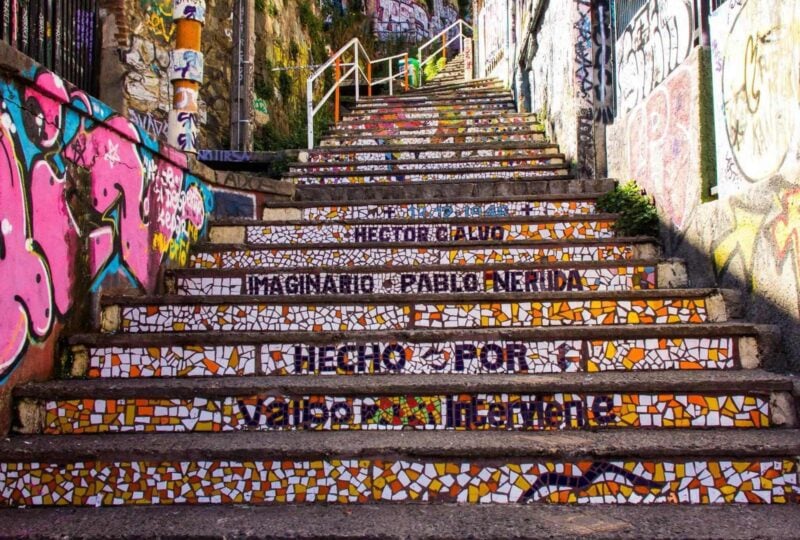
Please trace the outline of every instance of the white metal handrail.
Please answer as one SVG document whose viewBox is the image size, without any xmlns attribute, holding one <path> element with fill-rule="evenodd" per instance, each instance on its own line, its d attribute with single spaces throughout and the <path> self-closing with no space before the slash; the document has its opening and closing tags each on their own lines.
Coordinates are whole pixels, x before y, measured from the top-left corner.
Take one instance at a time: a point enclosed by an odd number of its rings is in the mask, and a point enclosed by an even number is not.
<svg viewBox="0 0 800 540">
<path fill-rule="evenodd" d="M 472 37 L 465 34 L 465 29 L 472 31 L 471 27 L 461 19 L 459 19 L 441 31 L 420 46 L 419 45 L 417 58 L 419 63 L 420 75 L 418 78 L 418 86 L 422 86 L 423 83 L 422 70 L 426 64 L 434 59 L 441 52 L 446 52 L 448 47 L 456 41 L 459 43 L 459 53 L 464 53 L 464 37 Z M 428 53 L 427 57 L 423 58 L 423 52 L 430 46 L 437 41 L 441 43 L 440 47 L 433 51 Z M 458 31 L 449 41 L 447 38 L 448 33 L 457 27 Z"/>
<path fill-rule="evenodd" d="M 340 88 L 346 82 L 353 81 L 356 102 L 360 101 L 361 85 L 365 83 L 370 97 L 374 87 L 388 83 L 389 95 L 394 95 L 394 83 L 399 78 L 403 78 L 403 88 L 409 90 L 409 52 L 372 60 L 369 56 L 358 38 L 353 38 L 313 72 L 309 77 L 306 84 L 307 98 L 307 123 L 308 149 L 314 149 L 314 117 L 328 101 L 331 97 L 335 95 L 334 112 L 334 121 L 339 122 Z M 442 46 L 427 57 L 425 64 L 457 40 L 459 41 L 459 53 L 464 51 L 464 28 L 471 29 L 462 19 L 452 24 L 418 48 L 419 70 L 424 65 L 421 53 L 437 39 L 442 39 Z M 324 93 L 315 106 L 314 99 L 314 82 L 333 67 L 334 70 L 334 85 Z M 387 64 L 388 75 L 373 80 L 373 67 L 381 66 Z M 404 59 L 402 70 L 394 74 L 394 60 Z M 448 41 L 446 37 L 447 33 L 457 26 L 459 30 L 457 35 Z M 422 75 L 421 70 L 418 74 L 418 85 L 421 85 Z"/>
</svg>

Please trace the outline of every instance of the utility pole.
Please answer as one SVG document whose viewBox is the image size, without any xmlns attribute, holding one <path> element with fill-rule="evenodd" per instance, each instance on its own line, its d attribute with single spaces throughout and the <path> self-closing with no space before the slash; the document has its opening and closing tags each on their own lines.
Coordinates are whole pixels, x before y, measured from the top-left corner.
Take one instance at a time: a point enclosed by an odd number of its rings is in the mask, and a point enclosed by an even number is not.
<svg viewBox="0 0 800 540">
<path fill-rule="evenodd" d="M 231 150 L 244 151 L 253 151 L 253 123 L 254 77 L 255 35 L 254 29 L 255 11 L 255 0 L 237 0 L 234 13 L 234 27 L 233 31 L 234 47 L 234 71 L 231 98 Z"/>
</svg>

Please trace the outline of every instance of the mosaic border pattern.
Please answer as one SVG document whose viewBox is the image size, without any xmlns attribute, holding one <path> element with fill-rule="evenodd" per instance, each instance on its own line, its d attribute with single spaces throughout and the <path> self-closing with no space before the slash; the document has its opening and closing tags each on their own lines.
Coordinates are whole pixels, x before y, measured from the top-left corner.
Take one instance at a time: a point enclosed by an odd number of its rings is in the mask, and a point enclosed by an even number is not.
<svg viewBox="0 0 800 540">
<path fill-rule="evenodd" d="M 382 151 L 378 149 L 371 151 L 366 150 L 360 151 L 348 150 L 344 148 L 333 153 L 330 148 L 326 152 L 311 151 L 309 160 L 313 163 L 330 163 L 390 160 L 450 159 L 457 159 L 467 157 L 484 157 L 489 158 L 512 157 L 526 157 L 537 158 L 551 156 L 558 152 L 552 148 L 490 149 L 470 149 L 445 151 L 441 150 L 426 150 L 422 148 L 415 150 L 405 150 L 392 152 Z"/>
<path fill-rule="evenodd" d="M 567 174 L 568 166 L 564 165 L 562 169 L 524 170 L 492 170 L 473 172 L 460 172 L 456 171 L 440 172 L 396 174 L 386 173 L 367 175 L 312 177 L 291 177 L 292 182 L 296 184 L 364 184 L 388 182 L 417 182 L 505 180 L 538 179 Z M 415 144 L 412 142 L 404 142 L 402 144 Z"/>
<path fill-rule="evenodd" d="M 376 146 L 396 144 L 401 145 L 457 144 L 486 143 L 527 142 L 545 142 L 544 133 L 525 133 L 483 134 L 479 135 L 461 134 L 448 134 L 440 136 L 435 135 L 431 136 L 377 137 L 366 136 L 343 139 L 326 137 L 321 142 L 319 147 L 328 148 L 363 146 Z"/>
<path fill-rule="evenodd" d="M 304 248 L 233 250 L 195 253 L 190 253 L 189 267 L 234 269 L 241 268 L 303 268 L 377 266 L 462 265 L 568 262 L 590 262 L 598 260 L 626 261 L 634 258 L 634 246 L 629 244 L 590 246 L 521 247 L 441 248 L 435 246 L 412 248 L 349 248 L 333 247 L 325 249 L 308 249 Z"/>
<path fill-rule="evenodd" d="M 493 217 L 540 217 L 588 215 L 596 212 L 595 200 L 564 200 L 562 201 L 519 201 L 476 203 L 423 203 L 407 204 L 347 206 L 324 206 L 301 209 L 301 219 L 310 222 L 321 222 L 343 220 L 374 219 L 423 219 L 436 218 L 443 219 Z"/>
<path fill-rule="evenodd" d="M 341 331 L 500 327 L 541 327 L 583 325 L 655 324 L 693 324 L 707 322 L 705 299 L 656 299 L 638 300 L 527 301 L 498 303 L 393 305 L 389 304 L 354 305 L 344 304 L 323 304 L 319 305 L 283 304 L 147 305 L 121 307 L 120 330 L 127 333 L 156 332 L 226 331 Z"/>
<path fill-rule="evenodd" d="M 137 398 L 54 400 L 45 402 L 45 433 L 50 435 L 139 432 L 228 432 L 245 430 L 286 431 L 398 430 L 406 429 L 471 431 L 476 430 L 525 431 L 548 431 L 607 428 L 770 428 L 770 404 L 768 398 L 739 394 L 734 395 L 665 393 L 601 394 L 568 393 L 536 394 L 477 394 L 435 395 L 347 396 L 310 395 L 299 397 L 276 395 L 237 396 L 222 398 Z"/>
<path fill-rule="evenodd" d="M 382 163 L 378 161 L 351 164 L 320 166 L 316 166 L 312 168 L 298 167 L 289 168 L 291 172 L 300 175 L 307 172 L 332 173 L 340 173 L 356 171 L 364 171 L 390 173 L 395 172 L 411 171 L 423 169 L 441 171 L 455 171 L 478 168 L 527 167 L 535 167 L 543 165 L 564 165 L 563 158 L 554 156 L 543 156 L 536 158 L 526 158 L 498 160 L 472 161 L 440 161 L 433 163 L 421 163 L 417 162 L 409 163 L 386 161 L 386 157 L 381 157 Z"/>
<path fill-rule="evenodd" d="M 468 292 L 480 293 L 559 291 L 621 291 L 655 289 L 657 285 L 656 267 L 652 266 L 617 267 L 561 269 L 499 270 L 469 271 L 449 270 L 425 272 L 334 273 L 322 272 L 284 272 L 265 274 L 254 273 L 236 277 L 222 276 L 177 276 L 177 294 L 186 296 L 231 295 L 260 295 L 264 296 L 322 294 L 448 294 Z"/>
<path fill-rule="evenodd" d="M 492 465 L 466 461 L 401 461 L 332 459 L 305 461 L 249 461 L 81 462 L 64 465 L 49 463 L 0 463 L 0 504 L 16 506 L 70 505 L 109 506 L 132 504 L 243 504 L 316 502 L 339 503 L 362 503 L 384 501 L 405 501 L 475 503 L 661 504 L 668 503 L 716 504 L 731 503 L 781 504 L 798 500 L 798 466 L 793 460 L 680 460 L 658 461 L 628 460 L 606 461 L 531 461 Z"/>
<path fill-rule="evenodd" d="M 653 338 L 646 339 L 524 341 L 469 341 L 426 343 L 337 343 L 317 345 L 301 344 L 263 344 L 258 347 L 247 345 L 210 347 L 196 346 L 148 347 L 93 347 L 89 349 L 88 377 L 119 378 L 150 377 L 204 377 L 228 375 L 329 375 L 392 374 L 527 374 L 637 370 L 734 369 L 738 367 L 735 338 Z M 254 360 L 257 353 L 261 361 Z"/>
<path fill-rule="evenodd" d="M 247 243 L 254 245 L 301 243 L 341 243 L 354 244 L 428 242 L 453 242 L 551 240 L 566 241 L 576 239 L 608 239 L 614 237 L 613 220 L 576 219 L 550 222 L 481 224 L 453 224 L 447 223 L 413 224 L 352 224 L 330 223 L 284 225 L 278 224 L 244 226 Z"/>
<path fill-rule="evenodd" d="M 518 126 L 522 125 L 529 126 L 537 126 L 537 119 L 532 116 L 494 116 L 458 119 L 451 119 L 429 118 L 420 120 L 406 119 L 384 120 L 372 120 L 369 116 L 342 122 L 331 127 L 330 132 L 347 132 L 353 129 L 359 130 L 386 129 L 413 129 L 436 128 L 457 128 L 475 126 Z"/>
</svg>

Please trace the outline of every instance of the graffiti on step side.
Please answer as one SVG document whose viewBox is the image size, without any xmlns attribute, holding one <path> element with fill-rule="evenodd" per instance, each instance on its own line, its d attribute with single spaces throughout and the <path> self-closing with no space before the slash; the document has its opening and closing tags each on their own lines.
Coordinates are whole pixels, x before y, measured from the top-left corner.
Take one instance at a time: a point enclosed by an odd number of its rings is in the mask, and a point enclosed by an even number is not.
<svg viewBox="0 0 800 540">
<path fill-rule="evenodd" d="M 623 112 L 628 112 L 643 100 L 673 71 L 677 68 L 690 53 L 692 46 L 693 15 L 690 0 L 650 0 L 637 14 L 616 41 L 618 74 L 618 95 Z"/>
<path fill-rule="evenodd" d="M 0 293 L 0 305 L 6 314 L 0 322 L 0 333 L 4 341 L 0 347 L 0 377 L 7 375 L 24 354 L 29 343 L 42 343 L 48 338 L 56 320 L 61 320 L 72 308 L 76 284 L 75 265 L 83 244 L 88 244 L 88 264 L 91 275 L 91 290 L 95 290 L 111 275 L 119 276 L 141 290 L 152 291 L 162 259 L 178 252 L 204 232 L 213 203 L 211 192 L 197 179 L 184 173 L 185 157 L 173 152 L 171 159 L 184 163 L 179 167 L 154 153 L 159 146 L 140 128 L 81 91 L 67 88 L 60 78 L 43 70 L 33 74 L 34 83 L 0 82 L 0 181 L 5 185 L 0 192 L 0 272 L 5 277 Z"/>
</svg>

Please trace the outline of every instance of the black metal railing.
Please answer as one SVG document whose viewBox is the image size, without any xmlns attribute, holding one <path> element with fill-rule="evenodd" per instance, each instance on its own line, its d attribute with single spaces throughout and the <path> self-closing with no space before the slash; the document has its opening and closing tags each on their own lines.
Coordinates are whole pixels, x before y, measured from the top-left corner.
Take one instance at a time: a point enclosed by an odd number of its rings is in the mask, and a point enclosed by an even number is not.
<svg viewBox="0 0 800 540">
<path fill-rule="evenodd" d="M 97 0 L 0 0 L 0 38 L 78 87 L 92 94 L 97 94 L 100 48 L 100 27 Z"/>
</svg>

